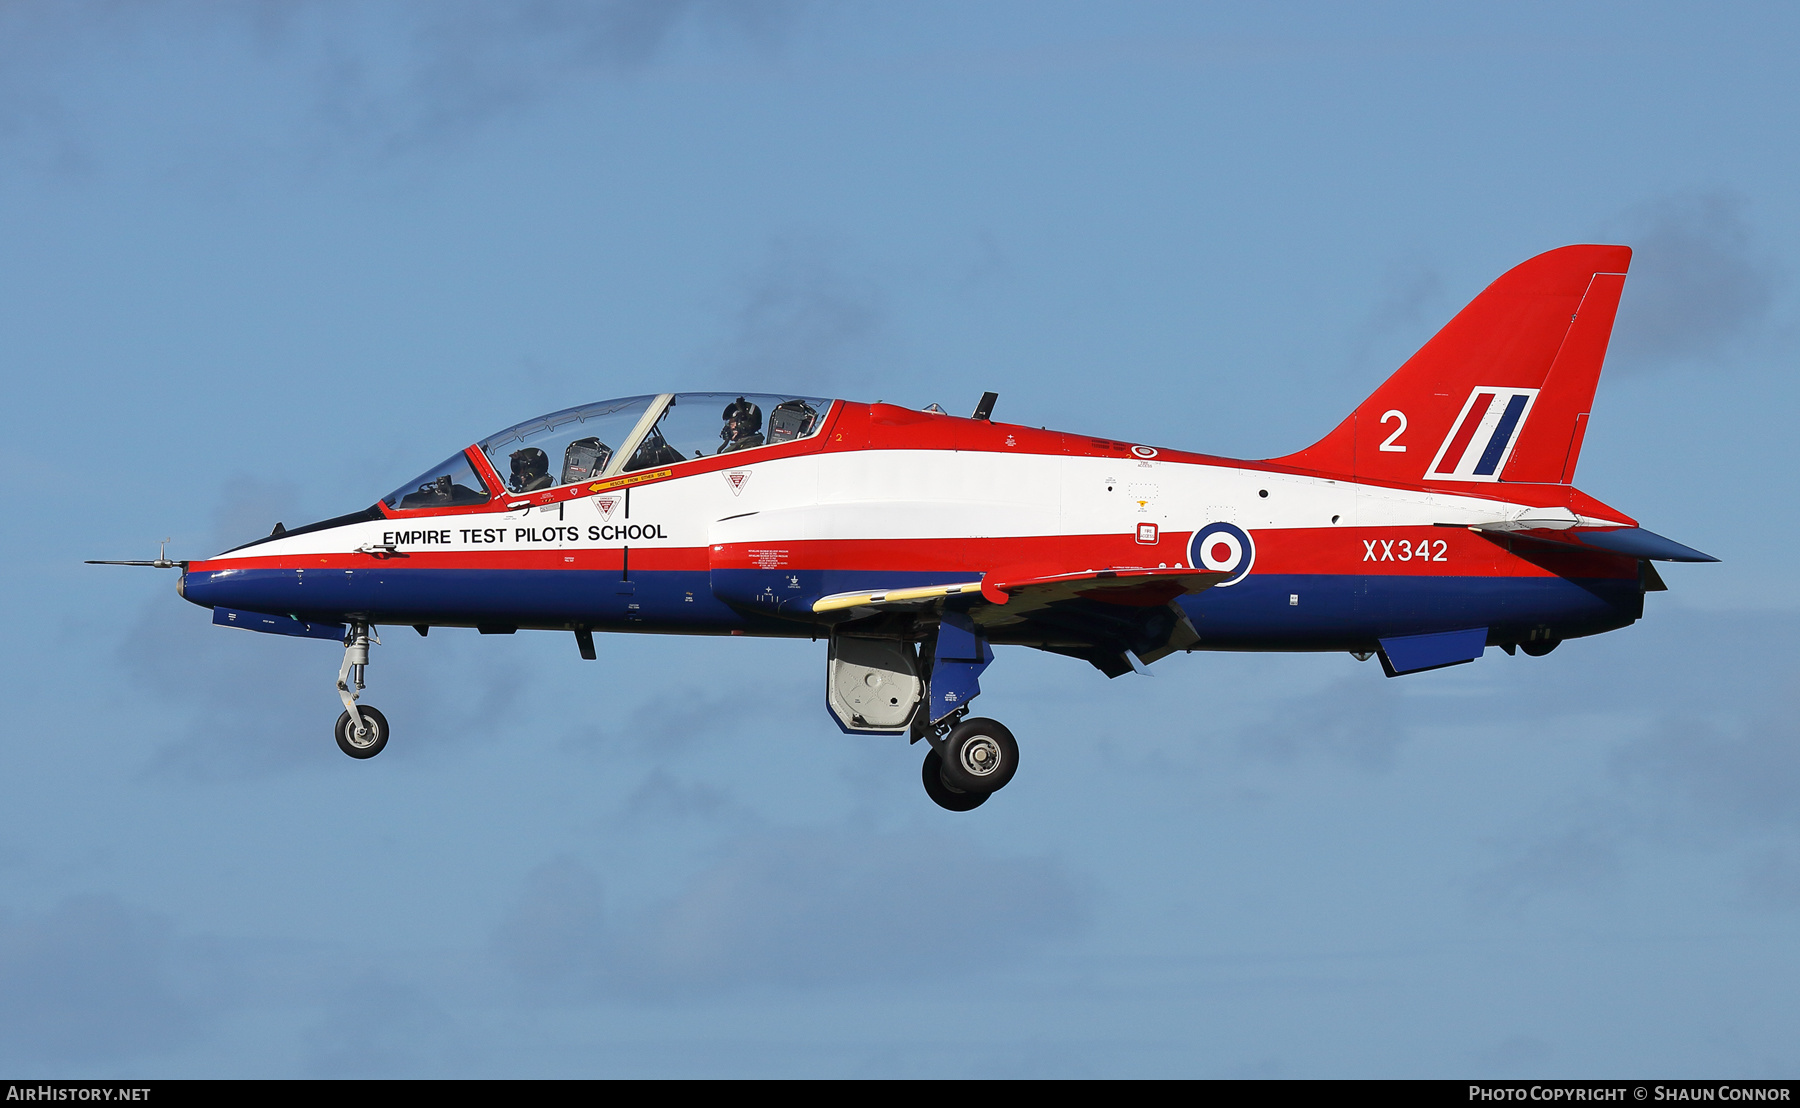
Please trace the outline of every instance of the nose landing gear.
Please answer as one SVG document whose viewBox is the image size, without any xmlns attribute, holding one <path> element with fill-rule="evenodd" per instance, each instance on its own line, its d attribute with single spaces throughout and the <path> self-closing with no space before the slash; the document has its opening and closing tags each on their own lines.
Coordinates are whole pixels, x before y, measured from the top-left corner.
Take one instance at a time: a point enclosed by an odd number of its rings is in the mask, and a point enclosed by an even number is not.
<svg viewBox="0 0 1800 1108">
<path fill-rule="evenodd" d="M 360 693 L 365 686 L 364 675 L 368 664 L 371 635 L 367 622 L 359 620 L 353 622 L 345 642 L 345 652 L 336 687 L 345 709 L 337 721 L 335 731 L 337 744 L 345 754 L 358 759 L 371 758 L 380 753 L 387 743 L 390 731 L 384 715 L 376 708 L 356 704 Z M 378 635 L 372 641 L 379 643 Z"/>
</svg>

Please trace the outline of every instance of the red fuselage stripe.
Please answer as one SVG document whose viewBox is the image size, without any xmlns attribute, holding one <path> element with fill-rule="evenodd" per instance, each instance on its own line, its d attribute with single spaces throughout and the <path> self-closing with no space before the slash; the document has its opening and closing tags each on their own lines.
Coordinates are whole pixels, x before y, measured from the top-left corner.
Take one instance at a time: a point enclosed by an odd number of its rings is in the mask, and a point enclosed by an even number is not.
<svg viewBox="0 0 1800 1108">
<path fill-rule="evenodd" d="M 1155 545 L 1137 544 L 1132 536 L 1094 535 L 984 538 L 776 540 L 712 546 L 630 546 L 631 571 L 765 570 L 984 574 L 996 571 L 1014 577 L 1128 566 L 1152 568 L 1187 564 L 1190 532 L 1168 532 Z M 1493 576 L 1500 577 L 1628 577 L 1638 572 L 1634 560 L 1586 550 L 1546 551 L 1521 546 L 1516 554 L 1501 544 L 1462 528 L 1422 527 L 1272 529 L 1253 532 L 1255 555 L 1253 575 Z M 622 547 L 468 551 L 409 550 L 395 554 L 325 553 L 274 558 L 237 557 L 192 563 L 192 570 L 263 569 L 402 570 L 416 568 L 468 569 L 623 570 Z"/>
</svg>

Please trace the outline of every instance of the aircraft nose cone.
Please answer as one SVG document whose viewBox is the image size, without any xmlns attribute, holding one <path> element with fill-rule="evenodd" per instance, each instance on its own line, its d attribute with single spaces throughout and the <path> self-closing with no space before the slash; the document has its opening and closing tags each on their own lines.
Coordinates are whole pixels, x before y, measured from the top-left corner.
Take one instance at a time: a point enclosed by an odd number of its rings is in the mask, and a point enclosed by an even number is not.
<svg viewBox="0 0 1800 1108">
<path fill-rule="evenodd" d="M 187 602 L 209 609 L 221 606 L 232 608 L 242 607 L 236 594 L 242 590 L 232 588 L 233 571 L 211 571 L 203 570 L 184 570 L 177 582 L 177 594 Z"/>
</svg>

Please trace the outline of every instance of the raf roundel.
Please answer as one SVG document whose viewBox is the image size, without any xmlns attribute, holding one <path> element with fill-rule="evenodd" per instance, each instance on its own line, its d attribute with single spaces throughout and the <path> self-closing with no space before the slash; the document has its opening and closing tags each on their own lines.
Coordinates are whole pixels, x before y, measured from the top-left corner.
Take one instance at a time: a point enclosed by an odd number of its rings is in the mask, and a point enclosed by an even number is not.
<svg viewBox="0 0 1800 1108">
<path fill-rule="evenodd" d="M 1189 550 L 1191 564 L 1207 570 L 1228 573 L 1227 577 L 1212 587 L 1218 588 L 1235 584 L 1251 570 L 1255 555 L 1254 542 L 1247 532 L 1230 523 L 1213 522 L 1195 532 Z"/>
</svg>

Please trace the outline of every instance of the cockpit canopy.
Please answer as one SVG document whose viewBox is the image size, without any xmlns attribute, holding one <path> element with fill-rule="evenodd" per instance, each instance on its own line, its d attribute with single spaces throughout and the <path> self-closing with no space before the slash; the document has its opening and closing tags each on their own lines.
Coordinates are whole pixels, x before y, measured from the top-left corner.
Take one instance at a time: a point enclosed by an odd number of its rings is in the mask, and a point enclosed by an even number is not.
<svg viewBox="0 0 1800 1108">
<path fill-rule="evenodd" d="M 632 437 L 660 396 L 649 395 L 607 401 L 571 408 L 528 420 L 495 433 L 477 444 L 511 493 L 524 493 L 599 477 L 607 470 L 616 449 Z"/>
<path fill-rule="evenodd" d="M 818 432 L 831 401 L 820 398 L 770 394 L 684 393 L 637 396 L 583 405 L 528 420 L 491 435 L 477 445 L 511 494 L 522 494 L 680 462 L 803 439 Z M 491 490 L 461 452 L 383 498 L 388 507 L 398 509 L 439 508 L 483 503 L 502 490 Z"/>
<path fill-rule="evenodd" d="M 463 452 L 459 452 L 383 498 L 383 502 L 391 509 L 416 509 L 439 508 L 483 504 L 491 497 L 487 486 Z"/>
</svg>

